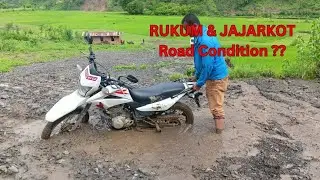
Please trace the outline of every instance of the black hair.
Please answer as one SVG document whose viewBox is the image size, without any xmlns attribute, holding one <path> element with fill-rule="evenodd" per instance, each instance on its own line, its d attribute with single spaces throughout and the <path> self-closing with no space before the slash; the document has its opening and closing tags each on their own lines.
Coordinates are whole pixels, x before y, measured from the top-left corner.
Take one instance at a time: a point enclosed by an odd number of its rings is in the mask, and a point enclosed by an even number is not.
<svg viewBox="0 0 320 180">
<path fill-rule="evenodd" d="M 200 25 L 200 22 L 197 16 L 191 13 L 190 13 L 186 15 L 185 15 L 183 19 L 182 20 L 182 24 L 187 23 L 189 25 L 197 24 Z"/>
</svg>

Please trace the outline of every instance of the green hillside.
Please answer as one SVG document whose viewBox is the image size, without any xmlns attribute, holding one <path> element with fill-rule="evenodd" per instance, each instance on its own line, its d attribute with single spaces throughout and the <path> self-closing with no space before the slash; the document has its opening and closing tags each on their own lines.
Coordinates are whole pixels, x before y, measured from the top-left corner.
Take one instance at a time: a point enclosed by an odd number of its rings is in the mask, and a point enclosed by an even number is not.
<svg viewBox="0 0 320 180">
<path fill-rule="evenodd" d="M 82 4 L 84 4 L 85 0 L 0 0 L 0 8 L 6 9 L 9 8 L 30 8 L 39 9 L 37 8 L 46 9 L 52 9 L 71 10 L 79 10 Z"/>
<path fill-rule="evenodd" d="M 105 6 L 103 10 L 114 11 L 124 10 L 132 14 L 161 15 L 182 15 L 188 12 L 193 12 L 202 15 L 213 15 L 228 16 L 232 15 L 243 16 L 262 16 L 266 17 L 277 16 L 291 16 L 302 17 L 300 16 L 316 17 L 320 16 L 320 0 L 89 0 L 91 1 L 85 0 L 0 0 L 0 9 L 21 8 L 64 10 L 78 10 L 85 9 L 84 6 L 86 2 L 92 6 L 96 6 L 96 9 L 101 10 L 101 6 Z"/>
</svg>

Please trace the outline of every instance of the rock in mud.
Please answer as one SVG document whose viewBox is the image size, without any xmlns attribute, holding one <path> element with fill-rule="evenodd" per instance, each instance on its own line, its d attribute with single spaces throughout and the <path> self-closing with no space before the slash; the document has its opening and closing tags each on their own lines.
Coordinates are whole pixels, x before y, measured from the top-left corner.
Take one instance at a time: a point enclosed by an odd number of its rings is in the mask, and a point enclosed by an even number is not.
<svg viewBox="0 0 320 180">
<path fill-rule="evenodd" d="M 2 95 L 1 94 L 0 99 L 8 99 L 10 97 L 6 94 Z"/>
<path fill-rule="evenodd" d="M 56 162 L 59 164 L 64 164 L 65 162 L 65 160 L 63 159 L 61 159 Z"/>
<path fill-rule="evenodd" d="M 8 171 L 7 167 L 3 165 L 1 166 L 0 167 L 0 172 L 7 173 Z"/>
<path fill-rule="evenodd" d="M 1 82 L 0 87 L 3 88 L 8 88 L 10 86 L 7 84 L 2 84 Z"/>
<path fill-rule="evenodd" d="M 80 173 L 81 174 L 87 177 L 89 176 L 89 170 L 87 169 L 82 169 Z"/>
<path fill-rule="evenodd" d="M 98 167 L 99 169 L 103 169 L 105 167 L 101 164 L 99 164 Z"/>
<path fill-rule="evenodd" d="M 68 151 L 64 151 L 63 154 L 65 155 L 69 155 L 69 152 Z"/>
<path fill-rule="evenodd" d="M 111 173 L 115 171 L 115 169 L 111 167 L 112 168 L 110 168 L 107 170 Z"/>
<path fill-rule="evenodd" d="M 18 173 L 19 171 L 17 167 L 16 166 L 12 166 L 8 168 L 8 172 L 11 173 Z"/>
<path fill-rule="evenodd" d="M 15 90 L 15 92 L 23 91 L 23 87 L 16 86 L 11 88 Z"/>
<path fill-rule="evenodd" d="M 207 173 L 210 173 L 214 171 L 210 168 L 208 168 L 204 171 Z"/>
<path fill-rule="evenodd" d="M 52 156 L 57 160 L 58 160 L 62 159 L 62 155 L 59 153 L 57 153 Z"/>
<path fill-rule="evenodd" d="M 97 168 L 94 169 L 96 173 L 99 173 L 99 169 Z"/>
<path fill-rule="evenodd" d="M 6 104 L 5 103 L 0 101 L 0 107 L 5 108 L 6 106 Z"/>
<path fill-rule="evenodd" d="M 143 174 L 147 176 L 153 176 L 156 174 L 154 172 L 146 168 L 139 168 L 138 171 Z"/>
</svg>

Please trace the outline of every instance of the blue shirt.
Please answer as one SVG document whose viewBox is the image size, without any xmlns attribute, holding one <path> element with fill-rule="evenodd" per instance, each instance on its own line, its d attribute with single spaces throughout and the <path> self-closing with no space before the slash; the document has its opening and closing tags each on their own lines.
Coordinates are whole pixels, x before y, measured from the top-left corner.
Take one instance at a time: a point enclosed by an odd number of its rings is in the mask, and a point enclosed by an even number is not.
<svg viewBox="0 0 320 180">
<path fill-rule="evenodd" d="M 228 67 L 222 53 L 219 57 L 218 54 L 215 56 L 208 55 L 204 56 L 200 55 L 198 48 L 203 45 L 205 45 L 209 48 L 203 48 L 202 52 L 207 53 L 210 47 L 211 48 L 216 48 L 218 53 L 218 48 L 220 48 L 221 47 L 217 37 L 213 36 L 208 36 L 207 33 L 207 28 L 204 26 L 202 26 L 202 30 L 203 32 L 202 36 L 195 37 L 194 48 L 194 58 L 195 72 L 195 76 L 197 79 L 197 87 L 201 87 L 205 84 L 207 80 L 219 80 L 224 78 L 228 76 Z"/>
</svg>

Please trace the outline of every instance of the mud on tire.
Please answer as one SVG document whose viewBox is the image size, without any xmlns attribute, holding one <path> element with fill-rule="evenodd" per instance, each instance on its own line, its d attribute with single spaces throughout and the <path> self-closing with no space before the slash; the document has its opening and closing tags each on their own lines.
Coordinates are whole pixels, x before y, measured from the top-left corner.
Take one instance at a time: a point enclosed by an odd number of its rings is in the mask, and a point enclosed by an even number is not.
<svg viewBox="0 0 320 180">
<path fill-rule="evenodd" d="M 179 110 L 183 112 L 183 116 L 184 114 L 186 118 L 186 122 L 184 123 L 189 124 L 193 124 L 194 122 L 194 116 L 192 111 L 190 107 L 185 104 L 181 102 L 177 102 L 177 103 L 173 105 L 170 109 L 173 110 Z"/>
<path fill-rule="evenodd" d="M 51 134 L 54 128 L 60 123 L 67 118 L 71 116 L 72 116 L 76 115 L 80 113 L 82 109 L 77 109 L 73 111 L 57 120 L 58 121 L 52 122 L 48 122 L 44 128 L 42 132 L 41 137 L 43 139 L 49 139 L 51 136 Z M 81 121 L 81 123 L 88 123 L 89 118 L 89 114 L 87 111 L 85 115 Z"/>
</svg>

